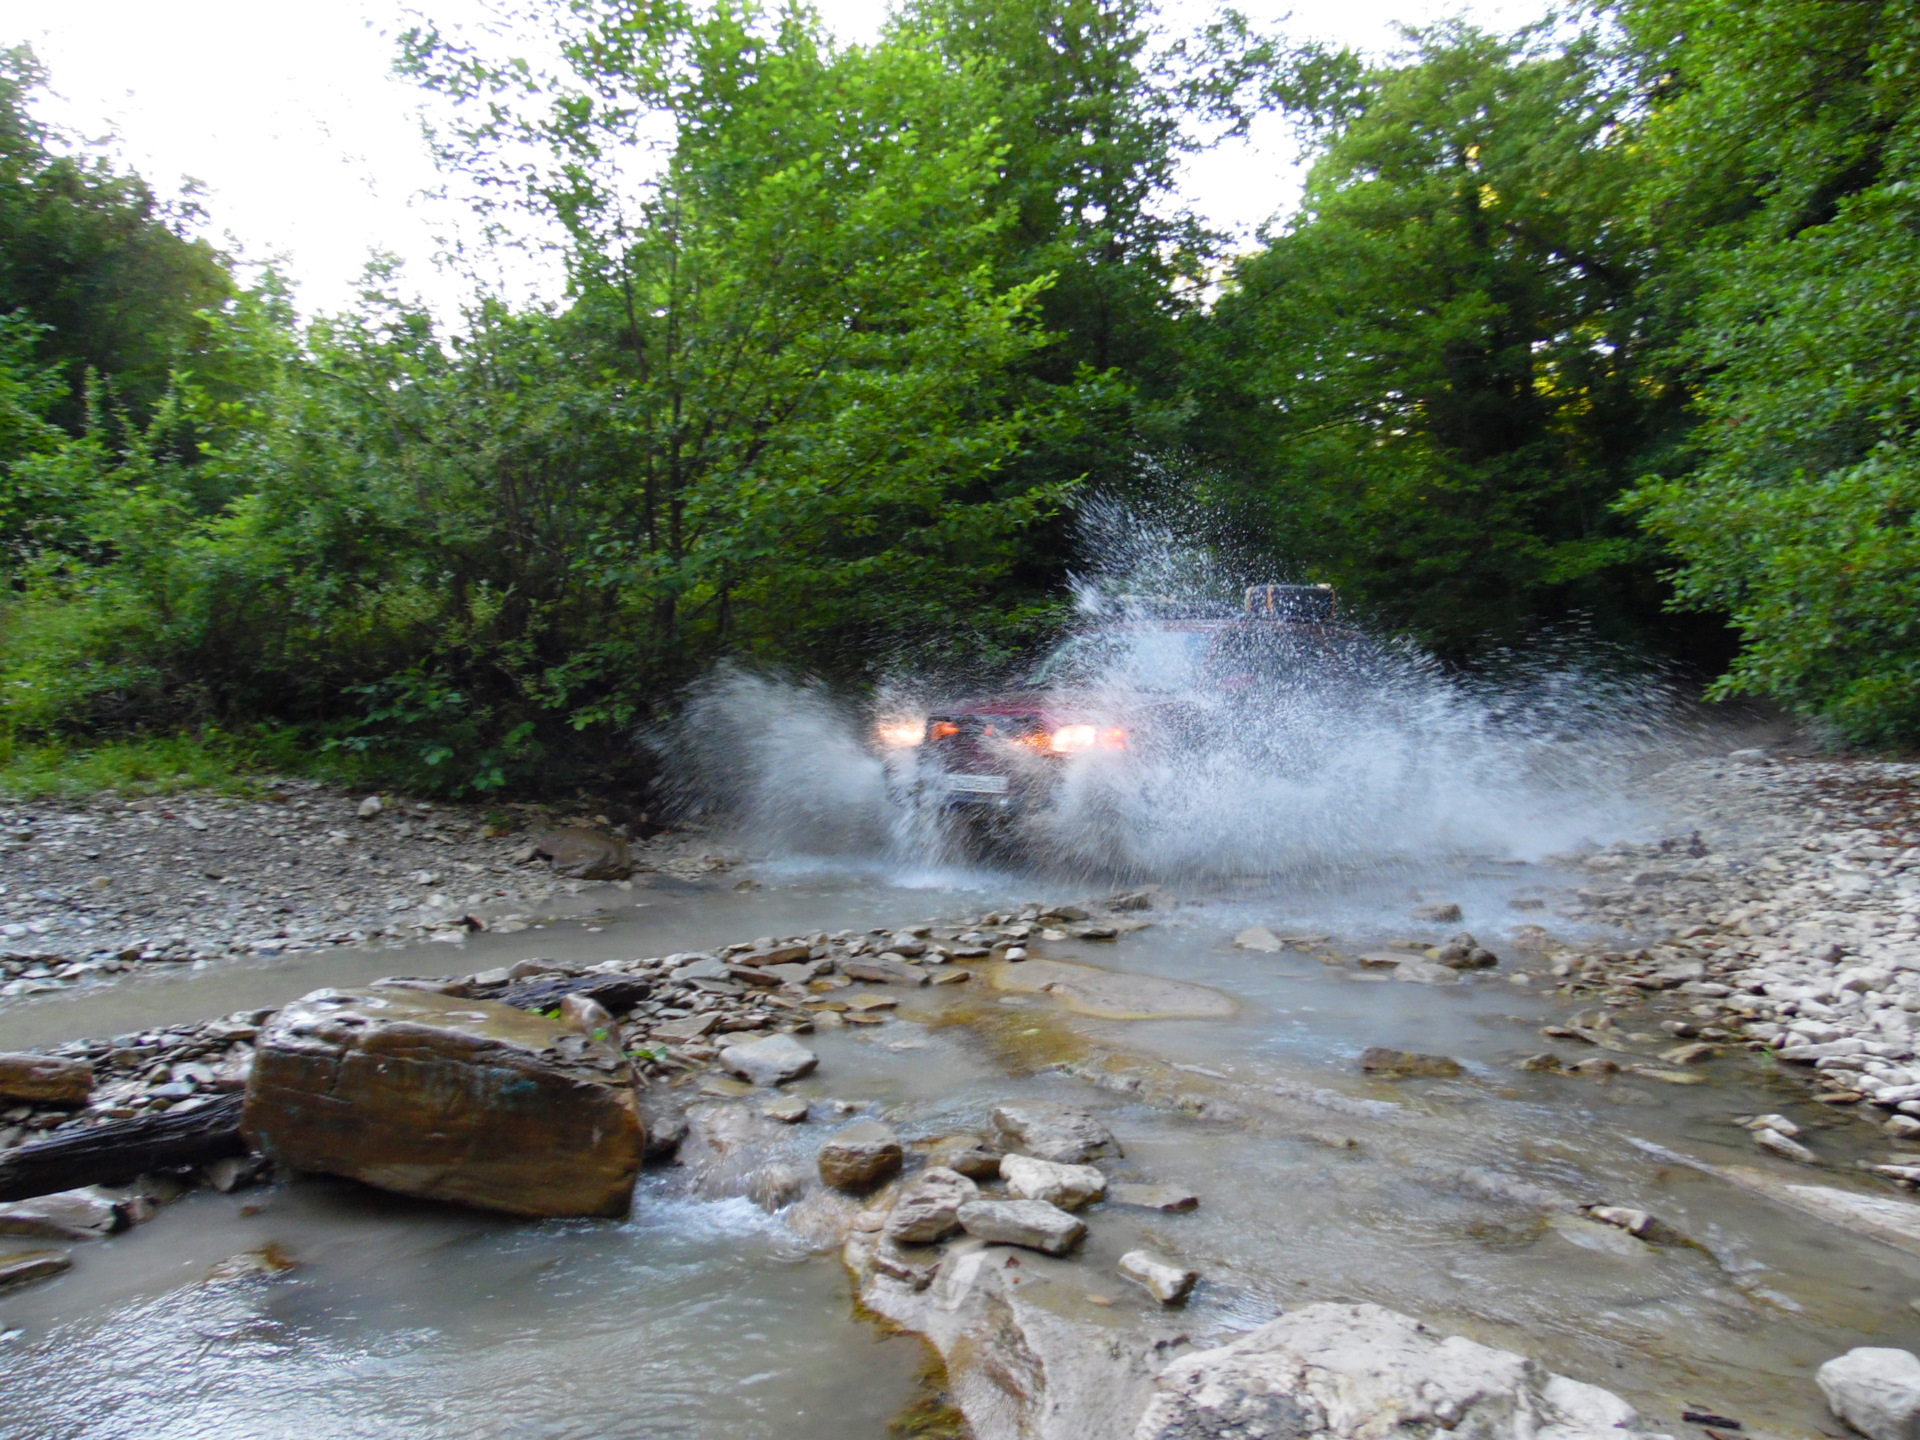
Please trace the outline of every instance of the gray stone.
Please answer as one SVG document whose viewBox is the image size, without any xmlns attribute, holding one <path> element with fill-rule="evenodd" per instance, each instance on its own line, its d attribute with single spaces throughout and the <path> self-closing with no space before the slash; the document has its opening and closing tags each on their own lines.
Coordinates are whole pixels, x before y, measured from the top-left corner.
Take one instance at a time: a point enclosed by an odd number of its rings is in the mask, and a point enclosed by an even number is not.
<svg viewBox="0 0 1920 1440">
<path fill-rule="evenodd" d="M 790 1164 L 775 1161 L 762 1165 L 749 1175 L 746 1186 L 746 1197 L 763 1210 L 774 1212 L 793 1204 L 806 1193 L 807 1181 L 803 1173 Z"/>
<path fill-rule="evenodd" d="M 999 1174 L 1007 1183 L 1009 1194 L 1016 1199 L 1043 1201 L 1067 1210 L 1076 1210 L 1105 1197 L 1107 1183 L 1104 1174 L 1093 1166 L 1064 1164 L 1023 1155 L 1007 1155 L 1000 1161 Z"/>
<path fill-rule="evenodd" d="M 816 1068 L 818 1060 L 815 1054 L 789 1035 L 777 1034 L 743 1044 L 731 1045 L 721 1050 L 718 1061 L 730 1072 L 761 1086 L 779 1085 L 808 1074 Z"/>
<path fill-rule="evenodd" d="M 1065 1164 L 1082 1164 L 1097 1158 L 1122 1156 L 1122 1149 L 1106 1126 L 1084 1110 L 1042 1101 L 1019 1101 L 996 1106 L 990 1116 L 1007 1150 Z"/>
<path fill-rule="evenodd" d="M 903 1150 L 898 1135 L 890 1126 L 878 1121 L 863 1121 L 850 1126 L 829 1138 L 820 1151 L 818 1163 L 822 1179 L 837 1188 L 856 1191 L 870 1189 L 900 1171 L 903 1161 Z"/>
<path fill-rule="evenodd" d="M 997 1178 L 1002 1157 L 999 1151 L 988 1146 L 979 1136 L 957 1135 L 944 1138 L 935 1144 L 928 1157 L 931 1164 L 945 1166 L 975 1180 Z"/>
<path fill-rule="evenodd" d="M 1393 978 L 1397 981 L 1438 985 L 1452 985 L 1462 983 L 1458 971 L 1433 961 L 1409 957 L 1394 969 Z"/>
<path fill-rule="evenodd" d="M 971 1179 L 942 1165 L 923 1170 L 903 1187 L 888 1217 L 884 1234 L 896 1243 L 931 1244 L 946 1238 L 961 1229 L 959 1214 L 961 1207 L 979 1198 L 979 1188 Z"/>
<path fill-rule="evenodd" d="M 883 954 L 876 957 L 859 957 L 844 959 L 838 962 L 838 967 L 842 973 L 852 979 L 889 984 L 924 985 L 929 984 L 929 976 L 925 971 L 894 954 Z"/>
<path fill-rule="evenodd" d="M 1178 1357 L 1159 1374 L 1156 1392 L 1133 1434 L 1133 1440 L 1197 1440 L 1201 1437 L 1313 1437 L 1317 1440 L 1361 1440 L 1365 1437 L 1449 1433 L 1484 1440 L 1528 1440 L 1537 1433 L 1559 1440 L 1648 1440 L 1631 1405 L 1606 1390 L 1546 1371 L 1526 1358 L 1457 1337 L 1444 1337 L 1406 1316 L 1372 1305 L 1317 1304 L 1301 1308 L 1223 1346 Z"/>
<path fill-rule="evenodd" d="M 1435 923 L 1457 923 L 1463 918 L 1462 906 L 1453 902 L 1433 902 L 1415 906 L 1410 913 L 1413 919 Z"/>
<path fill-rule="evenodd" d="M 802 1097 L 791 1095 L 782 1095 L 768 1101 L 760 1107 L 760 1114 L 784 1124 L 797 1124 L 806 1120 L 810 1111 L 810 1103 Z"/>
<path fill-rule="evenodd" d="M 1137 1184 L 1114 1184 L 1108 1188 L 1107 1201 L 1112 1204 L 1177 1213 L 1191 1211 L 1199 1206 L 1199 1196 L 1187 1188 L 1175 1185 Z"/>
<path fill-rule="evenodd" d="M 91 1189 L 78 1189 L 0 1205 L 0 1234 L 54 1240 L 76 1240 L 102 1237 L 125 1228 L 128 1221 L 124 1209 Z"/>
<path fill-rule="evenodd" d="M 958 1213 L 960 1224 L 968 1234 L 991 1243 L 1012 1244 L 1057 1257 L 1070 1252 L 1086 1234 L 1086 1226 L 1074 1216 L 1055 1206 L 1038 1200 L 976 1200 L 962 1206 Z"/>
<path fill-rule="evenodd" d="M 1263 953 L 1276 953 L 1283 949 L 1283 941 L 1269 929 L 1263 926 L 1254 926 L 1243 930 L 1236 935 L 1233 942 L 1236 947 Z"/>
<path fill-rule="evenodd" d="M 1783 1158 L 1804 1164 L 1818 1164 L 1818 1158 L 1814 1152 L 1774 1128 L 1768 1127 L 1758 1127 L 1751 1132 L 1757 1145 Z"/>
<path fill-rule="evenodd" d="M 1823 1364 L 1816 1373 L 1816 1382 L 1834 1415 L 1872 1440 L 1920 1440 L 1920 1358 L 1905 1350 L 1861 1346 Z"/>
<path fill-rule="evenodd" d="M 1175 1265 L 1145 1250 L 1134 1250 L 1122 1255 L 1118 1265 L 1119 1273 L 1125 1278 L 1141 1286 L 1163 1305 L 1172 1306 L 1184 1303 L 1200 1277 L 1198 1272 Z"/>
<path fill-rule="evenodd" d="M 65 1252 L 43 1249 L 0 1253 L 0 1292 L 54 1277 L 71 1268 L 72 1260 Z"/>
<path fill-rule="evenodd" d="M 1462 1072 L 1458 1062 L 1448 1057 L 1395 1050 L 1383 1047 L 1373 1047 L 1364 1051 L 1359 1059 L 1362 1072 L 1393 1078 L 1418 1077 L 1456 1077 Z"/>
</svg>

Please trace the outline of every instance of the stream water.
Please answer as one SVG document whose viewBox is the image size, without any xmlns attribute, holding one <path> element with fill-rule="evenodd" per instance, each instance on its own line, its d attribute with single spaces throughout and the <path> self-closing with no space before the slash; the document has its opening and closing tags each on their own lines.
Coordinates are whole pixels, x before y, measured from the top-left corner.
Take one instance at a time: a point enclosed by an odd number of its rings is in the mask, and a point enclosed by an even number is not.
<svg viewBox="0 0 1920 1440">
<path fill-rule="evenodd" d="M 1118 943 L 1048 945 L 1052 957 L 1211 986 L 1238 1002 L 1231 1019 L 1118 1022 L 1071 1015 L 1048 996 L 996 995 L 979 986 L 915 996 L 891 1025 L 812 1037 L 823 1063 L 797 1092 L 877 1106 L 909 1136 L 979 1127 L 987 1108 L 1060 1044 L 1087 1042 L 1263 1094 L 1280 1090 L 1278 1128 L 1157 1109 L 1044 1069 L 1018 1085 L 1105 1110 L 1128 1150 L 1119 1177 L 1183 1183 L 1205 1197 L 1192 1215 L 1103 1210 L 1080 1259 L 1027 1262 L 1094 1323 L 1156 1322 L 1112 1272 L 1119 1253 L 1143 1241 L 1177 1252 L 1209 1277 L 1179 1324 L 1194 1335 L 1251 1325 L 1306 1299 L 1371 1298 L 1622 1391 L 1662 1419 L 1699 1404 L 1781 1434 L 1821 1428 L 1810 1368 L 1855 1343 L 1920 1344 L 1920 1263 L 1666 1161 L 1644 1141 L 1716 1163 L 1754 1163 L 1732 1114 L 1785 1108 L 1810 1127 L 1839 1122 L 1766 1086 L 1738 1057 L 1716 1063 L 1715 1084 L 1673 1089 L 1623 1076 L 1608 1085 L 1511 1070 L 1513 1058 L 1537 1049 L 1548 1002 L 1495 976 L 1448 989 L 1369 981 L 1296 952 L 1253 954 L 1230 944 L 1244 924 L 1330 934 L 1351 951 L 1406 933 L 1409 901 L 1445 892 L 1495 947 L 1520 913 L 1507 905 L 1559 878 L 1535 865 L 1458 864 L 1332 881 L 1194 890 Z M 199 1192 L 125 1235 L 81 1248 L 68 1277 L 0 1300 L 0 1434 L 40 1440 L 258 1436 L 877 1437 L 912 1394 L 919 1348 L 856 1320 L 838 1265 L 743 1200 L 696 1201 L 670 1169 L 647 1177 L 630 1221 L 524 1224 L 390 1198 L 323 1180 L 227 1196 Z M 514 936 L 207 969 L 19 1006 L 0 1017 L 6 1048 L 284 1000 L 322 983 L 487 966 L 534 954 L 593 961 L 816 926 L 888 924 L 1003 906 L 1045 891 L 1039 881 L 990 871 L 901 876 L 844 861 L 763 866 L 760 890 L 634 890 L 630 903 Z M 1501 1195 L 1507 1180 L 1655 1211 L 1705 1248 L 1655 1251 Z M 1373 1085 L 1358 1077 L 1353 1057 L 1372 1044 L 1451 1054 L 1468 1067 L 1460 1079 Z M 295 1264 L 282 1275 L 218 1275 L 225 1257 L 270 1248 Z M 1303 1090 L 1371 1105 L 1295 1105 Z M 796 1156 L 819 1136 L 796 1129 Z"/>
<path fill-rule="evenodd" d="M 1744 1419 L 1750 1432 L 1809 1435 L 1829 1426 L 1809 1377 L 1816 1364 L 1856 1343 L 1920 1347 L 1920 1261 L 1796 1214 L 1676 1159 L 1763 1164 L 1729 1117 L 1779 1109 L 1818 1131 L 1823 1154 L 1848 1159 L 1844 1122 L 1771 1082 L 1739 1052 L 1711 1063 L 1704 1086 L 1517 1073 L 1552 1002 L 1496 972 L 1439 989 L 1231 945 L 1243 926 L 1322 934 L 1351 954 L 1406 935 L 1418 901 L 1458 901 L 1469 929 L 1498 952 L 1559 885 L 1550 852 L 1687 821 L 1638 813 L 1620 800 L 1626 776 L 1693 741 L 1606 689 L 1540 673 L 1497 694 L 1466 691 L 1408 660 L 1330 729 L 1269 696 L 1284 736 L 1143 762 L 1058 849 L 1050 873 L 956 861 L 937 828 L 885 824 L 886 774 L 850 718 L 820 692 L 724 676 L 691 713 L 728 790 L 761 859 L 745 889 L 671 883 L 597 892 L 600 908 L 515 934 L 218 965 L 30 1000 L 0 1013 L 0 1048 L 11 1049 L 274 1005 L 321 986 L 486 968 L 533 956 L 592 962 L 820 930 L 898 925 L 1069 898 L 1145 871 L 1170 880 L 1144 929 L 1113 943 L 1055 942 L 1046 956 L 1204 986 L 1232 997 L 1231 1016 L 1205 1020 L 1102 1021 L 986 982 L 908 995 L 891 1024 L 812 1036 L 822 1063 L 794 1092 L 867 1106 L 913 1138 L 980 1128 L 991 1105 L 1017 1088 L 1103 1109 L 1128 1150 L 1116 1177 L 1190 1185 L 1204 1198 L 1193 1214 L 1100 1209 L 1081 1257 L 1022 1262 L 1060 1308 L 1092 1323 L 1173 1326 L 1196 1337 L 1249 1326 L 1311 1299 L 1370 1299 L 1618 1390 L 1675 1433 L 1686 1405 Z M 341 1183 L 314 1181 L 227 1196 L 199 1192 L 121 1237 L 78 1248 L 72 1273 L 0 1301 L 0 1436 L 36 1440 L 238 1440 L 242 1437 L 660 1437 L 878 1440 L 913 1390 L 923 1352 L 858 1320 L 839 1264 L 742 1200 L 703 1201 L 673 1169 L 646 1177 L 630 1221 L 527 1224 L 407 1203 Z M 1118 1254 L 1143 1242 L 1179 1255 L 1207 1277 L 1185 1313 L 1163 1317 L 1114 1275 Z M 1186 1077 L 1194 1103 L 1155 1107 L 1053 1065 L 1091 1050 L 1112 1064 Z M 1538 1201 L 1541 1194 L 1649 1208 L 1697 1243 L 1656 1249 Z M 1454 1056 L 1466 1069 L 1457 1079 L 1375 1083 L 1359 1075 L 1358 1052 L 1376 1044 Z M 265 1248 L 293 1263 L 282 1274 L 219 1275 L 224 1258 Z M 790 1133 L 800 1164 L 821 1138 L 819 1120 Z"/>
</svg>

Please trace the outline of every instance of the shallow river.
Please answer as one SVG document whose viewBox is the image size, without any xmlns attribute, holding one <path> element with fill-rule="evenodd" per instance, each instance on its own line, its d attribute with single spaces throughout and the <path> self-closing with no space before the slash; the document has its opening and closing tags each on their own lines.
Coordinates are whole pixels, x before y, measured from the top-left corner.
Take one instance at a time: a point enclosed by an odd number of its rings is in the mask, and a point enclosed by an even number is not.
<svg viewBox="0 0 1920 1440">
<path fill-rule="evenodd" d="M 1194 982 L 1235 997 L 1232 1019 L 1122 1022 L 1073 1017 L 1048 996 L 995 995 L 982 984 L 911 996 L 888 1026 L 812 1036 L 822 1065 L 796 1092 L 877 1106 L 910 1137 L 978 1127 L 1012 1078 L 1087 1045 L 1193 1079 L 1196 1117 L 1052 1071 L 1019 1085 L 1103 1110 L 1128 1149 L 1117 1177 L 1180 1182 L 1204 1196 L 1192 1215 L 1096 1211 L 1087 1253 L 1067 1262 L 1028 1261 L 1079 1317 L 1101 1325 L 1143 1319 L 1197 1336 L 1250 1326 L 1308 1299 L 1372 1299 L 1620 1391 L 1677 1434 L 1682 1406 L 1701 1405 L 1773 1434 L 1831 1429 L 1809 1379 L 1813 1366 L 1856 1343 L 1920 1347 L 1920 1262 L 1747 1194 L 1664 1153 L 1720 1164 L 1764 1165 L 1728 1116 L 1780 1109 L 1813 1129 L 1825 1154 L 1847 1155 L 1841 1120 L 1769 1082 L 1739 1053 L 1714 1062 L 1700 1087 L 1515 1073 L 1513 1060 L 1540 1049 L 1551 1002 L 1494 974 L 1448 990 L 1378 981 L 1292 951 L 1266 956 L 1232 948 L 1245 924 L 1326 934 L 1352 952 L 1410 932 L 1409 905 L 1442 896 L 1465 905 L 1468 927 L 1497 950 L 1516 923 L 1542 918 L 1509 905 L 1560 880 L 1534 865 L 1486 864 L 1186 891 L 1120 942 L 1052 944 L 1048 956 Z M 78 1249 L 73 1273 L 0 1302 L 0 1436 L 69 1440 L 493 1436 L 876 1440 L 913 1395 L 921 1348 L 860 1322 L 838 1264 L 742 1200 L 697 1201 L 673 1170 L 648 1174 L 630 1221 L 527 1224 L 402 1202 L 335 1181 L 189 1198 L 124 1236 Z M 581 960 L 650 955 L 773 934 L 906 923 L 1070 896 L 1061 884 L 988 872 L 921 875 L 827 863 L 762 867 L 753 891 L 666 886 L 607 893 L 604 912 L 466 944 L 335 952 L 193 971 L 25 1004 L 0 1015 L 0 1049 L 275 1004 L 325 984 L 483 968 L 534 955 Z M 1112 1265 L 1141 1239 L 1176 1252 L 1208 1277 L 1185 1314 L 1149 1317 Z M 1515 1198 L 1513 1185 L 1651 1209 L 1697 1243 L 1658 1251 Z M 1450 1054 L 1468 1067 L 1460 1079 L 1381 1084 L 1361 1079 L 1354 1059 L 1371 1044 Z M 271 1246 L 295 1265 L 277 1275 L 208 1279 L 226 1257 Z M 819 1141 L 818 1121 L 793 1132 L 796 1152 Z M 1238 1110 L 1198 1103 L 1232 1091 Z"/>
</svg>

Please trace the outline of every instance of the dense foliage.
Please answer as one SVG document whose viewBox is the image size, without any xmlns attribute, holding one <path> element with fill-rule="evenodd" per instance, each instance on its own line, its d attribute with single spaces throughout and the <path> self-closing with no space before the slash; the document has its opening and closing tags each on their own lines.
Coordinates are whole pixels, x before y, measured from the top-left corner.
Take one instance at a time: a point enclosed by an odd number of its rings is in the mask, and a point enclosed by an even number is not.
<svg viewBox="0 0 1920 1440">
<path fill-rule="evenodd" d="M 195 233 L 196 213 L 34 119 L 39 70 L 23 49 L 0 65 L 0 723 L 23 739 L 262 727 L 448 788 L 502 787 L 633 768 L 635 731 L 717 658 L 735 654 L 857 681 L 909 654 L 992 660 L 1032 643 L 1057 614 L 1072 507 L 1086 494 L 1191 492 L 1265 550 L 1274 571 L 1334 581 L 1371 613 L 1464 660 L 1545 624 L 1573 623 L 1717 670 L 1741 639 L 1722 685 L 1775 696 L 1859 740 L 1902 744 L 1920 734 L 1914 434 L 1920 295 L 1914 140 L 1918 6 L 1893 0 L 1634 0 L 1503 38 L 1443 25 L 1385 64 L 1264 39 L 1229 12 L 1195 35 L 1167 35 L 1143 0 L 912 0 L 877 44 L 837 48 L 807 13 L 673 0 L 530 0 L 512 18 L 554 58 L 542 67 L 424 25 L 404 38 L 400 68 L 455 103 L 439 157 L 514 243 L 551 245 L 569 277 L 563 301 L 513 306 L 480 293 L 450 329 L 407 300 L 404 275 L 376 265 L 357 309 L 300 324 L 272 274 L 245 280 Z M 1291 112 L 1314 159 L 1303 208 L 1236 262 L 1174 195 L 1182 155 L 1267 105 Z"/>
</svg>

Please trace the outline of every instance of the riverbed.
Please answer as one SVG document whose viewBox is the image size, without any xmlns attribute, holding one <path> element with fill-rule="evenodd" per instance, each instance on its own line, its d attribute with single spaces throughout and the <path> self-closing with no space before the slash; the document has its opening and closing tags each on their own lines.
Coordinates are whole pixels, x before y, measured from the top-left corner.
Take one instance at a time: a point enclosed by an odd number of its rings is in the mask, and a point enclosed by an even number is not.
<svg viewBox="0 0 1920 1440">
<path fill-rule="evenodd" d="M 1635 936 L 1552 913 L 1586 878 L 1570 861 L 1453 854 L 1160 889 L 1118 941 L 1060 940 L 1034 946 L 1045 961 L 1182 982 L 1228 998 L 1231 1014 L 1189 1019 L 1103 1020 L 980 966 L 969 985 L 905 993 L 890 1024 L 809 1036 L 821 1067 L 789 1088 L 816 1103 L 785 1144 L 803 1166 L 836 1113 L 882 1114 L 910 1140 L 978 1128 L 991 1104 L 1014 1094 L 1047 1096 L 1098 1110 L 1127 1148 L 1113 1178 L 1185 1184 L 1203 1197 L 1190 1215 L 1101 1208 L 1079 1257 L 1025 1261 L 1033 1282 L 1079 1320 L 1207 1337 L 1245 1329 L 1309 1300 L 1372 1300 L 1616 1390 L 1676 1435 L 1690 1406 L 1742 1419 L 1749 1434 L 1830 1434 L 1811 1369 L 1854 1344 L 1920 1347 L 1920 1259 L 1727 1182 L 1715 1168 L 1775 1166 L 1788 1178 L 1859 1187 L 1849 1167 L 1886 1145 L 1856 1112 L 1814 1104 L 1804 1084 L 1735 1046 L 1690 1071 L 1700 1084 L 1516 1070 L 1569 1011 L 1527 926 L 1545 925 L 1561 943 L 1631 944 Z M 396 1200 L 331 1180 L 187 1197 L 127 1234 L 80 1248 L 70 1275 L 1 1299 L 0 1434 L 41 1437 L 355 1435 L 875 1437 L 914 1395 L 922 1348 L 859 1319 L 837 1259 L 742 1198 L 701 1199 L 676 1169 L 649 1172 L 630 1221 L 524 1224 Z M 1070 898 L 1059 876 L 788 853 L 763 858 L 718 880 L 591 890 L 588 912 L 509 935 L 221 961 L 43 997 L 0 1011 L 0 1049 L 278 1004 L 323 985 L 484 969 L 535 956 L 585 962 L 705 948 L 768 934 L 897 927 Z M 1404 984 L 1340 958 L 1465 928 L 1502 957 L 1501 967 L 1444 987 Z M 1119 1254 L 1144 1241 L 1204 1275 L 1186 1310 L 1164 1313 L 1114 1273 Z M 1736 1116 L 1790 1115 L 1828 1163 L 1817 1173 L 1759 1155 Z M 1385 1083 L 1360 1073 L 1358 1055 L 1373 1045 L 1450 1056 L 1458 1077 Z M 1689 1242 L 1652 1247 L 1578 1213 L 1590 1202 L 1651 1210 Z M 1692 817 L 1647 809 L 1638 838 L 1689 833 Z M 1234 944 L 1251 925 L 1300 942 L 1271 954 Z M 1414 908 L 1440 900 L 1462 907 L 1458 924 L 1419 922 Z M 1652 1041 L 1657 1021 L 1621 1011 L 1619 1031 Z M 1712 843 L 1738 842 L 1724 816 Z"/>
</svg>

